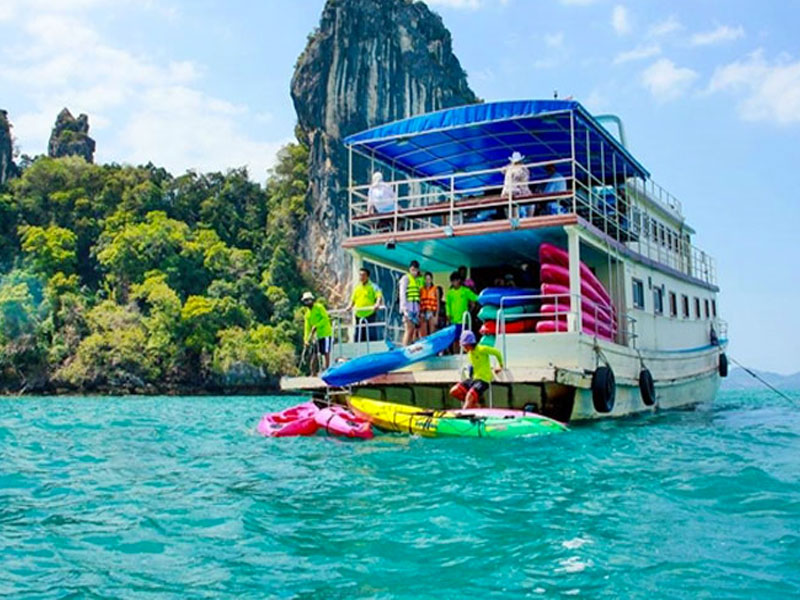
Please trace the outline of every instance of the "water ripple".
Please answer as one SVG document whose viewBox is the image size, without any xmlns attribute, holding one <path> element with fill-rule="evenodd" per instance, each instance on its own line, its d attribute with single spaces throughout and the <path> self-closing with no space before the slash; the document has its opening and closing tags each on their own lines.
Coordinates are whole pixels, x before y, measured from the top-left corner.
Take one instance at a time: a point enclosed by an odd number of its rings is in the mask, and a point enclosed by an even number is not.
<svg viewBox="0 0 800 600">
<path fill-rule="evenodd" d="M 289 404 L 288 398 L 61 398 L 0 401 L 0 596 L 51 598 L 229 597 L 234 598 L 419 598 L 437 596 L 483 598 L 576 596 L 590 598 L 696 598 L 787 597 L 800 595 L 800 415 L 795 407 L 761 394 L 725 394 L 713 406 L 578 426 L 569 435 L 521 440 L 435 440 L 382 435 L 367 444 L 327 438 L 268 440 L 253 434 L 260 413 Z"/>
</svg>

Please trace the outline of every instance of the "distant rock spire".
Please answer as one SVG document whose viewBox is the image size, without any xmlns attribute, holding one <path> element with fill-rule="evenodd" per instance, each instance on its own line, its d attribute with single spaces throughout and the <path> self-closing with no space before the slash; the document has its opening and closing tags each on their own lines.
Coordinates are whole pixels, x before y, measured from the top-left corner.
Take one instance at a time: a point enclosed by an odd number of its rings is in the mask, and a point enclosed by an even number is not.
<svg viewBox="0 0 800 600">
<path fill-rule="evenodd" d="M 306 48 L 298 59 L 291 85 L 291 92 L 298 118 L 300 133 L 310 145 L 311 214 L 307 221 L 301 255 L 316 278 L 341 294 L 350 282 L 349 264 L 342 249 L 342 243 L 347 231 L 347 156 L 342 141 L 345 136 L 376 125 L 420 113 L 476 102 L 477 98 L 468 85 L 466 75 L 452 51 L 451 36 L 438 15 L 430 11 L 424 3 L 407 0 L 327 0 L 319 26 L 309 38 Z"/>
<path fill-rule="evenodd" d="M 10 130 L 11 125 L 7 117 L 7 111 L 0 109 L 0 185 L 3 185 L 8 179 L 16 174 L 16 166 L 13 161 L 13 143 Z"/>
<path fill-rule="evenodd" d="M 48 149 L 48 155 L 53 158 L 75 155 L 83 157 L 87 162 L 92 163 L 96 146 L 95 142 L 88 134 L 89 128 L 88 115 L 82 114 L 76 119 L 66 107 L 59 114 L 49 140 Z"/>
</svg>

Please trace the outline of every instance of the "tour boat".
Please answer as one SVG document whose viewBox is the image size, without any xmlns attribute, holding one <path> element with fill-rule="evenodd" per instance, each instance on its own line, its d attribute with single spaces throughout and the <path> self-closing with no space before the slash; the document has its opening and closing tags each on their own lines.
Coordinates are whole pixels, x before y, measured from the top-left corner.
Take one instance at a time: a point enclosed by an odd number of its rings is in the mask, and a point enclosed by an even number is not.
<svg viewBox="0 0 800 600">
<path fill-rule="evenodd" d="M 402 337 L 402 324 L 397 306 L 397 282 L 415 259 L 446 292 L 451 272 L 465 265 L 478 293 L 486 288 L 485 303 L 466 313 L 459 326 L 492 334 L 486 341 L 502 351 L 506 368 L 485 392 L 484 407 L 531 410 L 561 422 L 619 416 L 712 401 L 727 370 L 727 325 L 718 315 L 718 288 L 713 258 L 693 245 L 694 231 L 686 221 L 681 203 L 652 180 L 649 172 L 626 145 L 622 121 L 611 115 L 595 117 L 574 100 L 526 100 L 461 106 L 400 120 L 357 133 L 344 140 L 349 160 L 349 234 L 344 245 L 351 256 L 354 284 L 361 267 L 369 268 L 387 303 L 373 323 L 354 323 L 350 314 L 334 311 L 334 366 L 393 349 Z M 283 389 L 368 398 L 414 407 L 444 409 L 458 406 L 448 395 L 449 388 L 463 376 L 468 362 L 464 353 L 438 351 L 383 372 L 363 371 L 365 377 L 334 390 L 317 377 L 284 377 L 281 382 Z M 392 212 L 377 213 L 369 207 L 369 180 L 376 170 L 393 187 L 397 200 Z M 513 154 L 520 153 L 529 181 L 503 190 L 506 170 Z M 354 327 L 375 328 L 368 341 L 354 342 Z M 489 321 L 480 322 L 477 315 L 482 306 L 492 306 L 482 313 Z M 497 283 L 515 282 L 506 292 Z"/>
</svg>

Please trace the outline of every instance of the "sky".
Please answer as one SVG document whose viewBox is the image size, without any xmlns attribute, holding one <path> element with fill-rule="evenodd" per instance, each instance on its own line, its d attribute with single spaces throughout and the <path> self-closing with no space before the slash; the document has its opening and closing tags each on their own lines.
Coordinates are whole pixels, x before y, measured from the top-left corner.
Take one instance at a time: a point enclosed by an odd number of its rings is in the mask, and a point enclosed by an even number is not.
<svg viewBox="0 0 800 600">
<path fill-rule="evenodd" d="M 474 91 L 484 100 L 573 96 L 593 112 L 614 112 L 624 119 L 630 150 L 653 173 L 653 179 L 682 201 L 687 220 L 698 232 L 693 242 L 716 257 L 721 288 L 720 313 L 730 323 L 731 355 L 748 366 L 785 373 L 800 371 L 800 243 L 797 236 L 800 163 L 800 3 L 777 0 L 651 0 L 644 2 L 605 0 L 429 0 L 452 33 L 454 47 Z M 254 180 L 263 181 L 279 147 L 292 139 L 296 119 L 288 88 L 295 62 L 320 15 L 323 0 L 0 0 L 0 108 L 7 109 L 20 152 L 35 155 L 45 151 L 50 130 L 61 107 L 88 114 L 98 162 L 141 163 L 151 161 L 177 173 L 186 169 L 215 170 L 247 165 Z"/>
</svg>

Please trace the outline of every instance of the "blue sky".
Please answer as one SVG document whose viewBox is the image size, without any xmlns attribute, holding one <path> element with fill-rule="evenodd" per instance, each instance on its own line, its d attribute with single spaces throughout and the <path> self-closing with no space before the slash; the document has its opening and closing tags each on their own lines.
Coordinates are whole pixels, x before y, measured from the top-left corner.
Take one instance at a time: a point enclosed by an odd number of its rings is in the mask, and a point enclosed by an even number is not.
<svg viewBox="0 0 800 600">
<path fill-rule="evenodd" d="M 800 371 L 800 270 L 797 265 L 800 248 L 796 234 L 800 172 L 800 43 L 797 34 L 800 4 L 775 0 L 664 1 L 628 2 L 593 0 L 435 0 L 428 4 L 440 13 L 454 37 L 454 48 L 477 94 L 487 100 L 573 95 L 594 112 L 615 112 L 624 119 L 632 152 L 651 170 L 654 179 L 681 200 L 688 220 L 699 232 L 694 242 L 717 257 L 721 290 L 720 310 L 730 322 L 731 354 L 748 365 L 783 372 Z M 177 172 L 187 168 L 216 169 L 247 164 L 254 179 L 263 180 L 277 148 L 291 138 L 296 118 L 287 89 L 295 61 L 320 15 L 322 0 L 209 1 L 85 0 L 1 0 L 0 5 L 0 108 L 7 108 L 22 153 L 43 153 L 55 115 L 64 106 L 89 114 L 99 161 L 154 162 Z"/>
</svg>

